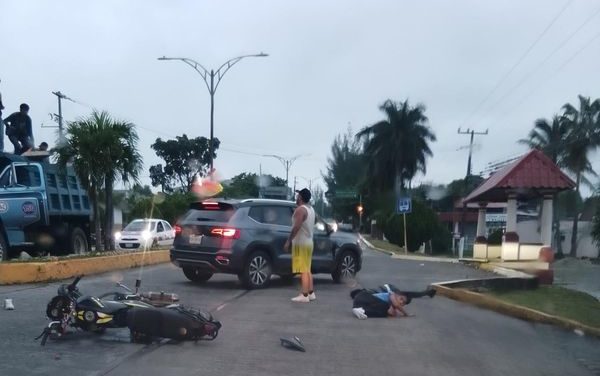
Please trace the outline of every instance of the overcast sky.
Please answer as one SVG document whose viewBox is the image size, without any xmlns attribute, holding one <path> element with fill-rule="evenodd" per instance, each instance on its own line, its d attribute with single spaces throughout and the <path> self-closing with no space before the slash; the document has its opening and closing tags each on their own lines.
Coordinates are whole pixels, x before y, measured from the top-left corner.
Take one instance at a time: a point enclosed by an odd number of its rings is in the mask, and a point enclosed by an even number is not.
<svg viewBox="0 0 600 376">
<path fill-rule="evenodd" d="M 201 76 L 180 61 L 156 61 L 159 56 L 188 57 L 211 69 L 238 55 L 266 52 L 270 57 L 244 59 L 226 74 L 215 96 L 215 135 L 223 142 L 214 165 L 224 179 L 242 172 L 260 172 L 286 177 L 284 167 L 278 160 L 260 155 L 274 154 L 289 158 L 303 153 L 290 169 L 290 186 L 295 175 L 312 179 L 324 172 L 333 139 L 350 125 L 355 132 L 384 118 L 378 107 L 387 99 L 425 104 L 430 124 L 437 137 L 425 176 L 416 180 L 443 183 L 465 176 L 468 151 L 468 136 L 456 134 L 459 127 L 490 131 L 487 136 L 477 137 L 472 171 L 481 172 L 487 163 L 518 155 L 526 150 L 515 141 L 526 136 L 536 118 L 553 116 L 566 102 L 577 104 L 577 94 L 600 98 L 600 0 L 484 1 L 345 1 L 42 1 L 0 0 L 0 87 L 7 116 L 23 102 L 30 104 L 36 142 L 54 143 L 56 131 L 48 114 L 57 112 L 57 98 L 50 92 L 59 90 L 79 103 L 63 102 L 63 116 L 68 121 L 90 113 L 92 106 L 137 124 L 144 163 L 143 183 L 149 184 L 148 167 L 160 162 L 150 147 L 157 137 L 170 138 L 185 133 L 191 137 L 210 135 L 210 97 Z"/>
</svg>

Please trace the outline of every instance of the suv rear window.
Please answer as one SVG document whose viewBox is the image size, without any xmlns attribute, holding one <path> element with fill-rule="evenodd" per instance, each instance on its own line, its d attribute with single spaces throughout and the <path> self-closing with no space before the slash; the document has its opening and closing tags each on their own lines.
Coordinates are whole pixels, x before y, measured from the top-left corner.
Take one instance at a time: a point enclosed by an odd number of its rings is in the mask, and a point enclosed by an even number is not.
<svg viewBox="0 0 600 376">
<path fill-rule="evenodd" d="M 190 209 L 183 219 L 184 221 L 193 222 L 199 221 L 224 222 L 228 222 L 236 210 L 233 205 L 221 202 L 196 202 L 191 204 L 190 205 Z"/>
<path fill-rule="evenodd" d="M 249 212 L 249 216 L 258 222 L 268 224 L 288 226 L 292 226 L 292 216 L 293 212 L 291 208 L 286 206 L 257 206 L 251 208 Z"/>
</svg>

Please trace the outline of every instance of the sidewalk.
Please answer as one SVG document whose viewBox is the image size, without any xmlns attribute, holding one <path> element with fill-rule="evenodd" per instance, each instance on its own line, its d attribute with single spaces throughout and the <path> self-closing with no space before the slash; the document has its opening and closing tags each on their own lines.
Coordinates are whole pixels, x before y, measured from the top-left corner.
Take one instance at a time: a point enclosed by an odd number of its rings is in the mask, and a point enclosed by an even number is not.
<svg viewBox="0 0 600 376">
<path fill-rule="evenodd" d="M 381 252 L 388 254 L 395 259 L 400 259 L 418 261 L 438 262 L 455 263 L 459 263 L 458 259 L 442 257 L 426 256 L 419 255 L 413 254 L 403 254 L 390 251 L 376 247 L 360 234 L 358 234 L 360 240 L 370 248 L 374 249 Z"/>
<path fill-rule="evenodd" d="M 569 258 L 565 258 L 560 260 L 555 261 L 553 265 L 554 269 L 555 285 L 557 285 L 587 293 L 600 300 L 600 265 L 594 264 L 589 260 L 585 260 Z"/>
</svg>

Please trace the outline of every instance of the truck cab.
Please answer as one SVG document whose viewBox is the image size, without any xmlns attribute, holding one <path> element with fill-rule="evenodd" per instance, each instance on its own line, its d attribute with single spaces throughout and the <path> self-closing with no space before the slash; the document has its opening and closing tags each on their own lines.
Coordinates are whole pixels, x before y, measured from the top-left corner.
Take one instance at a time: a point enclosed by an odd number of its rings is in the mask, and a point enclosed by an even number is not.
<svg viewBox="0 0 600 376">
<path fill-rule="evenodd" d="M 37 152 L 25 157 L 6 153 L 0 153 L 0 248 L 1 260 L 6 260 L 23 250 L 35 254 L 47 254 L 84 253 L 89 250 L 90 238 L 90 205 L 86 190 L 81 185 L 72 168 L 60 169 L 55 165 L 48 162 L 49 153 L 45 152 Z"/>
</svg>

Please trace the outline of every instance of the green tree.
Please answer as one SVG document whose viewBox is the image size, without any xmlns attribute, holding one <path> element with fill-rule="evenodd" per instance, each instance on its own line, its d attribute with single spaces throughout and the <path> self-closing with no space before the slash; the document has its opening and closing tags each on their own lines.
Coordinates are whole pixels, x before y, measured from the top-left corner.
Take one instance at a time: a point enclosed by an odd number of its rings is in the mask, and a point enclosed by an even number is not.
<svg viewBox="0 0 600 376">
<path fill-rule="evenodd" d="M 340 134 L 336 137 L 331 147 L 331 156 L 328 158 L 326 172 L 322 174 L 326 187 L 329 192 L 335 192 L 341 190 L 349 190 L 360 191 L 364 182 L 365 168 L 365 160 L 362 151 L 361 143 L 354 136 L 351 129 L 349 127 L 345 133 Z M 351 216 L 355 216 L 355 208 L 358 198 L 349 199 L 347 198 L 333 198 L 328 200 L 337 219 L 346 219 Z"/>
<path fill-rule="evenodd" d="M 161 164 L 151 166 L 149 171 L 153 187 L 161 186 L 162 192 L 172 192 L 176 190 L 190 191 L 195 177 L 198 176 L 206 176 L 210 167 L 209 148 L 210 140 L 204 137 L 198 137 L 191 139 L 185 134 L 182 136 L 177 136 L 175 140 L 169 140 L 165 141 L 159 138 L 151 146 L 158 156 L 164 160 L 164 166 Z M 214 137 L 213 144 L 213 158 L 216 158 L 216 151 L 220 144 L 218 139 Z"/>
<path fill-rule="evenodd" d="M 133 124 L 125 121 L 115 120 L 106 112 L 93 111 L 90 116 L 81 118 L 68 124 L 66 134 L 66 143 L 57 148 L 59 166 L 64 167 L 71 162 L 81 182 L 87 189 L 92 203 L 96 237 L 96 249 L 102 249 L 101 234 L 100 212 L 98 202 L 100 190 L 104 189 L 105 205 L 104 246 L 111 249 L 112 243 L 113 209 L 113 185 L 119 179 L 125 182 L 137 180 L 142 167 L 141 157 L 137 150 L 138 137 Z"/>
<path fill-rule="evenodd" d="M 223 190 L 219 195 L 220 197 L 235 198 L 254 198 L 259 197 L 260 186 L 268 187 L 269 186 L 284 187 L 286 184 L 284 179 L 267 174 L 263 175 L 260 177 L 254 173 L 242 173 L 235 176 L 226 184 L 224 184 Z"/>
<path fill-rule="evenodd" d="M 595 244 L 597 248 L 600 248 L 600 205 L 597 205 L 595 213 L 592 222 L 592 230 L 591 234 L 593 243 Z"/>
<path fill-rule="evenodd" d="M 413 107 L 409 105 L 408 100 L 398 103 L 388 100 L 379 107 L 386 114 L 386 119 L 364 128 L 357 134 L 357 138 L 364 141 L 364 152 L 368 162 L 367 174 L 369 185 L 381 192 L 389 190 L 400 191 L 406 187 L 406 183 L 411 181 L 418 172 L 425 174 L 427 158 L 433 155 L 428 143 L 436 141 L 434 133 L 427 125 L 428 120 L 425 114 L 425 107 L 420 104 Z"/>
<path fill-rule="evenodd" d="M 180 217 L 185 214 L 191 202 L 197 201 L 197 198 L 193 194 L 188 192 L 184 193 L 178 192 L 164 195 L 164 199 L 161 199 L 157 196 L 143 197 L 136 201 L 132 207 L 130 214 L 131 218 L 157 218 L 166 220 L 173 225 L 177 222 Z"/>
<path fill-rule="evenodd" d="M 451 235 L 449 231 L 439 220 L 435 212 L 419 199 L 413 201 L 412 212 L 406 215 L 407 224 L 406 222 L 408 249 L 411 252 L 417 251 L 424 242 L 427 246 L 430 242 L 433 253 L 444 253 L 449 251 L 451 246 Z M 400 246 L 404 246 L 404 216 L 393 213 L 389 213 L 386 218 L 379 218 L 377 223 L 384 223 L 384 234 L 389 241 Z"/>
<path fill-rule="evenodd" d="M 568 128 L 568 132 L 566 137 L 564 163 L 565 167 L 575 175 L 576 191 L 579 196 L 581 182 L 586 183 L 586 174 L 595 176 L 590 160 L 590 155 L 597 149 L 600 144 L 600 99 L 591 101 L 589 97 L 584 97 L 580 95 L 578 108 L 568 103 L 563 106 L 563 117 Z M 577 242 L 579 210 L 573 219 L 570 255 L 575 257 L 577 250 Z"/>
<path fill-rule="evenodd" d="M 528 138 L 519 140 L 519 143 L 525 144 L 532 149 L 536 149 L 540 150 L 556 164 L 560 167 L 564 167 L 565 154 L 566 148 L 566 138 L 569 131 L 569 125 L 565 118 L 558 115 L 554 115 L 551 122 L 542 118 L 535 120 L 534 127 L 529 133 Z M 553 220 L 554 236 L 558 257 L 562 257 L 563 253 L 560 229 L 560 219 L 558 209 L 558 197 L 554 194 L 553 201 Z"/>
</svg>

